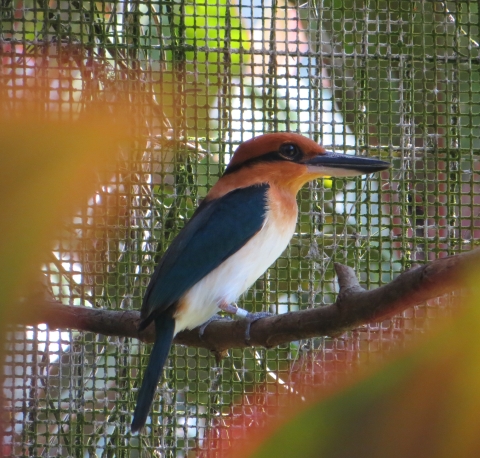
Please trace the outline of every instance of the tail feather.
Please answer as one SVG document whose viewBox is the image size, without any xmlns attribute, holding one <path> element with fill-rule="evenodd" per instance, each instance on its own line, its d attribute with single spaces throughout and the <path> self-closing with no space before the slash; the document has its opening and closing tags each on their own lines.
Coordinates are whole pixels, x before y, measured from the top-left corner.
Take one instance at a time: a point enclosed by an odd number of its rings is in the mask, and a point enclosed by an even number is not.
<svg viewBox="0 0 480 458">
<path fill-rule="evenodd" d="M 138 392 L 137 402 L 131 427 L 131 431 L 134 433 L 138 431 L 145 425 L 153 400 L 154 395 L 172 344 L 175 326 L 175 321 L 172 317 L 163 315 L 155 319 L 156 338 L 144 376 L 140 390 Z"/>
</svg>

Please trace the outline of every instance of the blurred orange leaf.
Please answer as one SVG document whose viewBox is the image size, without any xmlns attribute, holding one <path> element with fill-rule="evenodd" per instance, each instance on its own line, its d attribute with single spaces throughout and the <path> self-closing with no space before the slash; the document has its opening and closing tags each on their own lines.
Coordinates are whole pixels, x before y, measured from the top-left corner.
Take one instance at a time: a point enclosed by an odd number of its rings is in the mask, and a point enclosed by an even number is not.
<svg viewBox="0 0 480 458">
<path fill-rule="evenodd" d="M 12 304 L 18 296 L 28 292 L 33 273 L 37 273 L 42 255 L 48 247 L 63 217 L 93 193 L 95 185 L 98 181 L 96 171 L 114 158 L 118 150 L 119 141 L 126 138 L 125 122 L 120 122 L 118 116 L 106 115 L 106 111 L 98 106 L 97 114 L 80 120 L 60 121 L 45 120 L 46 114 L 42 117 L 29 111 L 15 112 L 16 116 L 0 117 L 0 154 L 1 158 L 0 177 L 0 212 L 3 221 L 0 240 L 0 315 L 0 323 L 4 325 L 11 313 L 16 312 Z"/>
</svg>

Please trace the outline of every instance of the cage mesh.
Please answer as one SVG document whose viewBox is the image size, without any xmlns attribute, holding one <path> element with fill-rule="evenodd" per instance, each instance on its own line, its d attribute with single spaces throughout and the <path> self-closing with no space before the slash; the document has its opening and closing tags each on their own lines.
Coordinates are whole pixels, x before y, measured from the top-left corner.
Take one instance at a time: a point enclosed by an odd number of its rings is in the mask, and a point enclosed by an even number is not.
<svg viewBox="0 0 480 458">
<path fill-rule="evenodd" d="M 308 1 L 304 2 L 200 0 L 94 2 L 90 1 L 0 0 L 0 96 L 9 109 L 41 100 L 53 118 L 77 118 L 95 109 L 97 102 L 127 102 L 134 139 L 120 150 L 116 161 L 100 175 L 97 191 L 62 225 L 41 271 L 53 295 L 67 305 L 116 309 L 138 309 L 156 261 L 223 171 L 238 143 L 265 132 L 289 130 L 302 133 L 336 152 L 367 154 L 393 162 L 391 171 L 356 179 L 318 180 L 303 188 L 298 197 L 300 213 L 295 235 L 284 254 L 239 302 L 247 310 L 281 313 L 334 303 L 338 290 L 332 264 L 340 261 L 354 268 L 366 289 L 381 286 L 414 264 L 472 249 L 479 237 L 480 59 L 478 1 Z M 172 350 L 144 434 L 135 437 L 129 430 L 136 394 L 150 349 L 134 339 L 109 337 L 74 331 L 55 331 L 43 326 L 12 329 L 8 339 L 3 386 L 8 408 L 4 449 L 11 456 L 190 456 L 217 445 L 207 438 L 228 416 L 238 419 L 230 428 L 231 439 L 240 438 L 252 415 L 282 401 L 283 394 L 328 385 L 409 341 L 450 310 L 446 301 L 434 300 L 388 320 L 351 331 L 335 339 L 323 336 L 269 349 L 230 350 L 220 363 L 206 350 L 176 346 Z"/>
</svg>

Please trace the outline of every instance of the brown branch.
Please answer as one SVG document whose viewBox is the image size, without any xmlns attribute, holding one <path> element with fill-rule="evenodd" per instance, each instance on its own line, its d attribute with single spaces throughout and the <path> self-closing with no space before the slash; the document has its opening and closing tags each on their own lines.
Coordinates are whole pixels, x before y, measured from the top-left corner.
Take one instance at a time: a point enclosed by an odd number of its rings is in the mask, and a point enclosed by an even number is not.
<svg viewBox="0 0 480 458">
<path fill-rule="evenodd" d="M 468 273 L 474 266 L 480 265 L 480 249 L 446 258 L 442 258 L 403 273 L 390 283 L 371 291 L 366 291 L 359 285 L 354 271 L 349 267 L 335 263 L 340 289 L 337 301 L 332 305 L 267 317 L 253 323 L 251 327 L 251 339 L 249 343 L 245 343 L 245 332 L 246 324 L 244 320 L 215 321 L 208 325 L 201 339 L 197 329 L 180 332 L 175 338 L 174 343 L 205 348 L 220 353 L 227 349 L 254 346 L 272 347 L 281 344 L 302 339 L 323 336 L 333 336 L 367 323 L 377 321 L 407 308 L 466 286 Z M 45 323 L 52 329 L 75 329 L 113 336 L 134 337 L 146 342 L 152 342 L 154 338 L 154 330 L 152 325 L 140 334 L 137 331 L 140 315 L 138 311 L 114 311 L 75 306 L 68 306 L 52 301 L 45 301 L 23 309 L 22 315 L 18 318 L 18 324 L 33 325 Z"/>
</svg>

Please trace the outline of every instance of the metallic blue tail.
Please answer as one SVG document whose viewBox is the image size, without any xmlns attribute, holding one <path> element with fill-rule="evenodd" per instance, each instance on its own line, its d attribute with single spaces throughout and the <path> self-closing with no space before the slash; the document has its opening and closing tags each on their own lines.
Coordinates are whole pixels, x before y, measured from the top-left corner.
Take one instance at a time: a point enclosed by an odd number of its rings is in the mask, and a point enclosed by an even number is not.
<svg viewBox="0 0 480 458">
<path fill-rule="evenodd" d="M 140 390 L 138 392 L 137 402 L 131 427 L 131 431 L 134 433 L 140 430 L 145 424 L 153 401 L 154 395 L 172 344 L 175 326 L 175 320 L 169 315 L 163 314 L 155 319 L 156 338 L 144 376 Z"/>
</svg>

